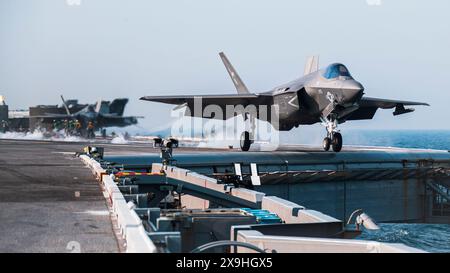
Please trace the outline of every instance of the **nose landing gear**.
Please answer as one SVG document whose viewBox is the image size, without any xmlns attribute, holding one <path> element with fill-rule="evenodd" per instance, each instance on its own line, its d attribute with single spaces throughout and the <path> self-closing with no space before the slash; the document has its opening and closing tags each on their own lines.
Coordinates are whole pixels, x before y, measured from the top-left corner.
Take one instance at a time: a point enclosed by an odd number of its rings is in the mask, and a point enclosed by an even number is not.
<svg viewBox="0 0 450 273">
<path fill-rule="evenodd" d="M 331 143 L 331 138 L 329 138 L 328 136 L 324 138 L 323 143 L 323 148 L 326 152 L 327 151 L 330 149 Z"/>
<path fill-rule="evenodd" d="M 327 133 L 327 137 L 324 138 L 323 143 L 323 150 L 328 151 L 331 147 L 334 152 L 340 152 L 342 148 L 343 144 L 343 140 L 342 136 L 338 130 L 337 129 L 337 121 L 336 119 L 330 120 L 326 118 L 322 118 L 322 124 L 326 127 Z"/>
<path fill-rule="evenodd" d="M 343 144 L 343 142 L 342 135 L 338 132 L 334 132 L 332 136 L 332 148 L 334 152 L 340 152 L 342 148 Z"/>
<path fill-rule="evenodd" d="M 326 152 L 327 151 L 330 149 L 330 146 L 334 152 L 340 152 L 342 148 L 343 141 L 342 139 L 342 135 L 338 132 L 333 132 L 330 138 L 330 136 L 325 137 L 323 141 L 323 148 Z"/>
</svg>

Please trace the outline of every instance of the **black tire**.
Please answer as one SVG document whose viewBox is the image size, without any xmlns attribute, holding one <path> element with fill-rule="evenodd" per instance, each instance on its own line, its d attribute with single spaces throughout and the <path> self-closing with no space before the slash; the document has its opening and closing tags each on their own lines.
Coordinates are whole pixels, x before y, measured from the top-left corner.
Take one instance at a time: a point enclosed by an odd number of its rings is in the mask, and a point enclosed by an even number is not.
<svg viewBox="0 0 450 273">
<path fill-rule="evenodd" d="M 343 144 L 343 142 L 342 135 L 339 133 L 334 133 L 332 143 L 332 148 L 334 152 L 340 152 L 342 148 Z"/>
<path fill-rule="evenodd" d="M 331 144 L 331 139 L 329 137 L 325 137 L 323 141 L 323 148 L 325 151 L 329 151 Z"/>
<path fill-rule="evenodd" d="M 244 151 L 248 151 L 251 145 L 250 134 L 248 131 L 244 131 L 241 135 L 240 142 L 241 150 Z"/>
</svg>

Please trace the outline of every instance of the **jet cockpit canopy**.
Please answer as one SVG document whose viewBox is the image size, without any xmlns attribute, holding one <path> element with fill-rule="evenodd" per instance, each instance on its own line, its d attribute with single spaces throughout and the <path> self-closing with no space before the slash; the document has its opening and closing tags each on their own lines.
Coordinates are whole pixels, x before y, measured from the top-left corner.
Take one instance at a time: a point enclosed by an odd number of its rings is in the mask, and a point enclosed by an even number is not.
<svg viewBox="0 0 450 273">
<path fill-rule="evenodd" d="M 352 79 L 352 77 L 350 73 L 347 68 L 342 64 L 338 63 L 334 63 L 332 64 L 331 64 L 326 68 L 324 72 L 323 77 L 327 79 L 335 79 L 339 77 L 343 77 Z"/>
</svg>

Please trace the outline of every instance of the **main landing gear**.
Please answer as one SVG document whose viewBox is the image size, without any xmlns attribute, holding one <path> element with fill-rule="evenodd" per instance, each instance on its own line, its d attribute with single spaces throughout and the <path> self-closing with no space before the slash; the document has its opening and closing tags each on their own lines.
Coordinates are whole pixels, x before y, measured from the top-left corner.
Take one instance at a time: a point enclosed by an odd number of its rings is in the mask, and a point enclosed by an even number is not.
<svg viewBox="0 0 450 273">
<path fill-rule="evenodd" d="M 242 151 L 247 151 L 251 148 L 250 147 L 253 142 L 255 134 L 254 134 L 256 126 L 256 122 L 255 118 L 251 115 L 247 114 L 244 114 L 244 119 L 246 130 L 241 134 L 240 139 L 240 146 Z"/>
<path fill-rule="evenodd" d="M 248 151 L 252 143 L 252 140 L 250 138 L 250 132 L 246 131 L 245 131 L 241 134 L 240 141 L 240 146 L 242 151 Z"/>
<path fill-rule="evenodd" d="M 342 148 L 343 144 L 343 141 L 342 136 L 338 130 L 337 129 L 337 123 L 336 119 L 332 120 L 326 119 L 324 117 L 323 121 L 323 125 L 324 124 L 327 130 L 327 137 L 324 138 L 323 143 L 323 150 L 328 151 L 331 147 L 334 152 L 340 152 Z"/>
</svg>

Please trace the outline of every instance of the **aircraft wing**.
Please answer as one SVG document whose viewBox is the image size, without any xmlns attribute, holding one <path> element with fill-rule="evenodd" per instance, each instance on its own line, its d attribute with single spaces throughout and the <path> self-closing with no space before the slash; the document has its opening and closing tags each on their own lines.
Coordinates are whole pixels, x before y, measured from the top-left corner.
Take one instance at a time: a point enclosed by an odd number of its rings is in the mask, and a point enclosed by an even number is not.
<svg viewBox="0 0 450 273">
<path fill-rule="evenodd" d="M 201 99 L 204 105 L 208 105 L 213 104 L 220 105 L 227 104 L 231 105 L 244 104 L 248 104 L 254 101 L 260 97 L 259 95 L 255 94 L 227 94 L 225 95 L 185 95 L 177 96 L 179 95 L 171 96 L 144 96 L 139 99 L 144 100 L 158 102 L 169 104 L 173 104 L 180 105 L 185 103 L 192 104 L 194 103 L 194 99 Z"/>
<path fill-rule="evenodd" d="M 30 118 L 36 118 L 46 120 L 53 120 L 68 119 L 72 119 L 73 117 L 72 115 L 62 114 L 48 114 L 44 115 L 30 116 Z"/>
<path fill-rule="evenodd" d="M 393 115 L 399 115 L 415 111 L 413 108 L 405 108 L 405 106 L 411 106 L 418 105 L 429 106 L 429 103 L 409 101 L 395 100 L 366 97 L 363 97 L 359 104 L 359 109 L 351 113 L 345 120 L 353 120 L 372 119 L 376 112 L 379 108 L 386 109 L 395 108 Z"/>
<path fill-rule="evenodd" d="M 186 111 L 184 115 L 217 119 L 226 119 L 226 113 L 227 106 L 234 106 L 241 105 L 244 107 L 251 105 L 255 105 L 258 111 L 258 105 L 271 105 L 270 101 L 272 97 L 259 94 L 223 94 L 221 95 L 198 95 L 164 96 L 146 96 L 139 99 L 144 100 L 158 102 L 169 104 L 180 105 L 175 108 L 176 109 L 182 108 L 184 106 L 188 106 L 190 111 Z M 191 113 L 194 112 L 198 112 L 194 107 L 197 102 L 200 106 L 201 102 L 202 112 L 208 105 L 217 105 L 222 111 L 223 115 L 213 115 L 209 117 L 205 116 L 199 116 L 200 113 Z"/>
<path fill-rule="evenodd" d="M 428 103 L 420 102 L 407 101 L 395 100 L 384 99 L 367 97 L 363 97 L 360 102 L 360 107 L 376 107 L 380 108 L 385 109 L 393 108 L 399 105 L 407 106 L 412 105 L 420 105 L 429 106 L 429 104 Z"/>
<path fill-rule="evenodd" d="M 98 115 L 97 120 L 97 126 L 102 127 L 123 127 L 131 125 L 137 124 L 137 117 L 131 116 L 121 116 L 106 114 L 101 114 L 103 115 Z"/>
</svg>

